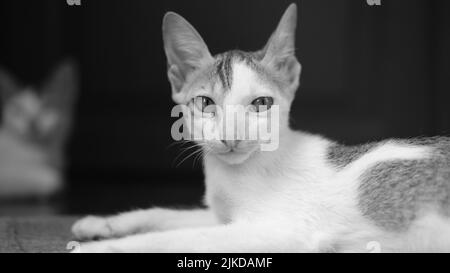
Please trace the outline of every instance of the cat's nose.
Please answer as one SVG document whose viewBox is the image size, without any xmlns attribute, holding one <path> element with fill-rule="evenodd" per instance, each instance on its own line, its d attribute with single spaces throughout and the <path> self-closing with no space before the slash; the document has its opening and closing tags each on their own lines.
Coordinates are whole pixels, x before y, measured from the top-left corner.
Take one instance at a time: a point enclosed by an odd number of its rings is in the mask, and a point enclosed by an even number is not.
<svg viewBox="0 0 450 273">
<path fill-rule="evenodd" d="M 230 148 L 235 148 L 238 144 L 241 141 L 239 140 L 221 140 L 222 143 L 226 146 Z"/>
</svg>

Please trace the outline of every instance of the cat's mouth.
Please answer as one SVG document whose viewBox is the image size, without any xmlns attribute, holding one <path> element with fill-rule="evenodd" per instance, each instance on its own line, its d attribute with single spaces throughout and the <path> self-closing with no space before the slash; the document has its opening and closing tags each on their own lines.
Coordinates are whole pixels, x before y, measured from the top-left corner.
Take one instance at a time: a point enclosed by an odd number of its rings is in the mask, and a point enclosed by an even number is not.
<svg viewBox="0 0 450 273">
<path fill-rule="evenodd" d="M 216 154 L 223 155 L 235 154 L 236 155 L 243 155 L 248 153 L 252 151 L 252 148 L 247 146 L 248 147 L 238 147 L 234 146 L 236 147 L 226 147 L 222 149 L 216 151 Z"/>
<path fill-rule="evenodd" d="M 224 151 L 217 152 L 217 154 L 221 155 L 234 154 L 245 154 L 249 152 L 247 151 L 240 151 L 234 148 L 229 148 L 228 150 Z"/>
<path fill-rule="evenodd" d="M 236 164 L 240 164 L 247 160 L 250 156 L 255 150 L 255 148 L 253 147 L 244 147 L 240 148 L 232 147 L 228 147 L 228 148 L 216 151 L 215 150 L 215 155 L 226 163 L 234 165 Z"/>
</svg>

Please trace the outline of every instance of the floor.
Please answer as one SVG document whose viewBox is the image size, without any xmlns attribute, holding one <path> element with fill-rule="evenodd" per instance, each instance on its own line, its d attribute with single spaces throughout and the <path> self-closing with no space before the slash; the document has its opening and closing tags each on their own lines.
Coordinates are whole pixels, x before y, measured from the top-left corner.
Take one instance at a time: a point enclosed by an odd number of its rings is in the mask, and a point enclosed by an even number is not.
<svg viewBox="0 0 450 273">
<path fill-rule="evenodd" d="M 77 217 L 43 216 L 38 217 L 14 217 L 16 218 L 4 217 L 0 217 L 0 253 L 60 253 L 69 252 L 68 245 L 73 239 L 69 229 Z"/>
</svg>

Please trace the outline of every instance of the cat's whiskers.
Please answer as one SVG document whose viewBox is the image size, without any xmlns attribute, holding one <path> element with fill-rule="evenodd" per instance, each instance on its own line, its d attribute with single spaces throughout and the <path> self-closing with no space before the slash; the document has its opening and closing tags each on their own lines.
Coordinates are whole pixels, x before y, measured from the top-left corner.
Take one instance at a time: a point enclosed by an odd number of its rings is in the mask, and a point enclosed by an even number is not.
<svg viewBox="0 0 450 273">
<path fill-rule="evenodd" d="M 189 143 L 193 143 L 191 141 L 187 140 L 181 140 L 173 142 L 166 147 L 166 149 L 169 149 L 177 145 L 181 145 L 179 146 L 182 147 L 187 144 Z"/>
<path fill-rule="evenodd" d="M 199 159 L 200 157 L 201 159 L 204 154 L 204 149 L 201 149 L 199 153 L 196 153 L 198 154 L 194 157 L 192 165 L 192 168 L 194 168 L 196 163 Z"/>
<path fill-rule="evenodd" d="M 191 146 L 182 148 L 180 153 L 177 155 L 173 161 L 174 164 L 184 153 L 185 153 L 190 150 L 194 148 L 198 147 L 200 146 L 196 143 L 188 142 L 186 142 L 181 145 L 185 145 L 187 143 L 191 144 Z"/>
<path fill-rule="evenodd" d="M 188 159 L 195 155 L 199 153 L 202 153 L 203 150 L 202 149 L 198 149 L 191 153 L 187 156 L 179 163 L 178 163 L 176 167 L 180 166 L 180 165 Z M 197 145 L 196 147 L 198 147 Z"/>
<path fill-rule="evenodd" d="M 194 159 L 193 163 L 193 167 L 195 166 L 196 160 L 199 161 L 200 161 L 200 159 L 205 157 L 206 156 L 211 152 L 212 152 L 212 148 L 208 145 L 206 143 L 202 143 L 203 148 L 201 149 L 201 153 L 197 154 L 197 155 Z"/>
<path fill-rule="evenodd" d="M 182 156 L 187 152 L 195 148 L 200 148 L 190 154 L 189 154 L 175 166 L 177 167 L 180 165 L 189 158 L 195 155 L 201 155 L 203 149 L 201 148 L 209 146 L 205 143 L 195 143 L 191 141 L 184 141 L 183 145 L 187 143 L 193 144 L 191 146 L 183 148 L 180 154 L 174 159 L 174 163 Z M 195 162 L 195 158 L 197 158 L 196 156 L 194 159 L 194 163 Z"/>
</svg>

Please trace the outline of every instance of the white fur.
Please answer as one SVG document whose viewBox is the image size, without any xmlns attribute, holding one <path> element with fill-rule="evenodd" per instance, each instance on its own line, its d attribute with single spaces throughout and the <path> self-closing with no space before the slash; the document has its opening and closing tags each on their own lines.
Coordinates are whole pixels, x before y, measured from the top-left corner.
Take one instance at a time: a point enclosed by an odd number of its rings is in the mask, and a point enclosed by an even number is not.
<svg viewBox="0 0 450 273">
<path fill-rule="evenodd" d="M 291 131 L 282 138 L 285 145 L 275 152 L 269 153 L 260 152 L 253 154 L 249 160 L 240 165 L 230 165 L 214 156 L 205 158 L 205 170 L 207 190 L 205 199 L 209 209 L 202 212 L 197 210 L 193 212 L 156 209 L 128 213 L 110 218 L 89 218 L 82 220 L 74 226 L 74 233 L 81 238 L 91 238 L 95 236 L 107 237 L 111 234 L 122 236 L 138 232 L 143 234 L 82 245 L 82 251 L 91 252 L 127 251 L 136 252 L 241 252 L 285 252 L 298 251 L 313 252 L 328 251 L 369 252 L 371 244 L 378 243 L 381 251 L 448 251 L 446 242 L 436 243 L 432 236 L 435 231 L 446 234 L 444 238 L 450 238 L 449 222 L 435 215 L 426 215 L 414 224 L 413 229 L 402 235 L 382 231 L 361 215 L 357 207 L 356 176 L 377 162 L 396 159 L 415 159 L 427 156 L 427 148 L 409 147 L 389 142 L 369 153 L 339 172 L 326 164 L 325 151 L 329 141 L 317 136 Z M 145 232 L 167 230 L 162 233 Z M 96 229 L 103 224 L 103 228 L 95 233 Z"/>
</svg>

